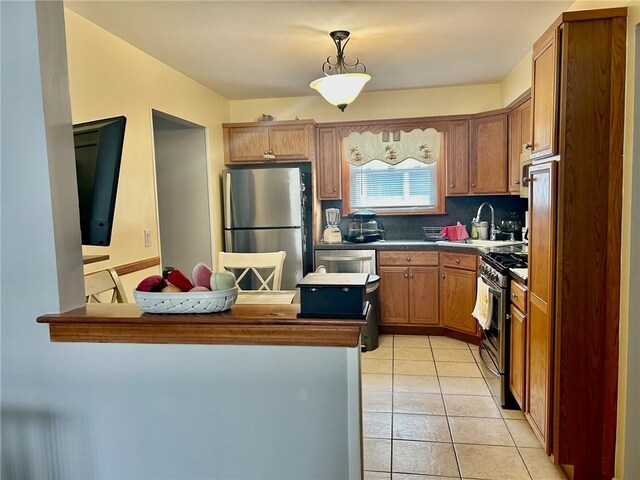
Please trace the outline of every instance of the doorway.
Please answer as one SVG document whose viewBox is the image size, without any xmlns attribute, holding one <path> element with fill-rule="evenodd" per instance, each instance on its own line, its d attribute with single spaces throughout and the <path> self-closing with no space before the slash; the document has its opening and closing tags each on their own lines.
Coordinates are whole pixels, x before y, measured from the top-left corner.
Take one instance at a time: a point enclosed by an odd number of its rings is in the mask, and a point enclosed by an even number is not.
<svg viewBox="0 0 640 480">
<path fill-rule="evenodd" d="M 210 204 L 209 173 L 207 163 L 207 151 L 206 128 L 164 113 L 152 110 L 152 120 L 155 166 L 159 245 L 161 264 L 163 268 L 169 266 L 180 269 L 189 276 L 194 266 L 201 261 L 212 267 L 211 213 Z"/>
</svg>

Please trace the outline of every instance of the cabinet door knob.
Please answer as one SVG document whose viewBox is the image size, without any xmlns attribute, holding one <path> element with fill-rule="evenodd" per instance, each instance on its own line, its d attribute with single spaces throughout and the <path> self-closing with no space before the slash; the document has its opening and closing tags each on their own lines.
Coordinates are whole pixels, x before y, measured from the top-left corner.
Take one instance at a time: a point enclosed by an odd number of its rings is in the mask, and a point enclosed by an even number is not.
<svg viewBox="0 0 640 480">
<path fill-rule="evenodd" d="M 409 276 L 412 280 L 414 278 L 414 274 L 412 272 L 410 275 L 409 273 Z"/>
<path fill-rule="evenodd" d="M 475 185 L 477 184 L 473 183 L 470 185 L 475 188 L 477 186 Z"/>
<path fill-rule="evenodd" d="M 444 279 L 445 279 L 445 274 L 441 274 L 441 278 Z"/>
<path fill-rule="evenodd" d="M 411 261 L 411 257 L 412 256 L 408 255 L 407 254 L 406 261 Z"/>
<path fill-rule="evenodd" d="M 450 184 L 450 188 L 455 188 L 455 185 L 454 184 Z"/>
<path fill-rule="evenodd" d="M 530 143 L 526 143 L 524 147 L 525 147 L 525 149 L 531 150 L 533 149 L 533 145 Z"/>
<path fill-rule="evenodd" d="M 514 182 L 515 185 L 519 185 L 521 183 L 517 180 L 515 181 Z"/>
<path fill-rule="evenodd" d="M 332 190 L 334 191 L 332 192 L 337 192 L 337 188 L 335 187 L 334 186 Z"/>
<path fill-rule="evenodd" d="M 406 273 L 404 273 L 404 277 L 407 278 L 408 278 L 408 274 Z"/>
<path fill-rule="evenodd" d="M 456 264 L 459 264 L 460 262 L 460 260 L 456 258 L 455 261 Z"/>
</svg>

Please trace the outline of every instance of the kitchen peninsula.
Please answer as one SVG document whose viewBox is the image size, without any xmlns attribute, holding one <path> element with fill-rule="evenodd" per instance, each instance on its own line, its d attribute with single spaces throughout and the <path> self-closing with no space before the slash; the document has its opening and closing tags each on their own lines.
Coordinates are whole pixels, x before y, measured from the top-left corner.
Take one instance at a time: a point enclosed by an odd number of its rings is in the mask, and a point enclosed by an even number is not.
<svg viewBox="0 0 640 480">
<path fill-rule="evenodd" d="M 93 348 L 86 369 L 99 385 L 119 383 L 133 376 L 136 380 L 121 391 L 130 408 L 154 412 L 157 425 L 145 427 L 164 432 L 161 440 L 163 455 L 177 461 L 174 472 L 155 472 L 157 478 L 177 478 L 181 463 L 188 462 L 192 478 L 254 478 L 258 471 L 263 478 L 361 478 L 361 414 L 359 333 L 366 320 L 296 318 L 300 306 L 295 304 L 235 305 L 227 312 L 193 315 L 146 315 L 134 304 L 90 304 L 64 313 L 39 316 L 38 322 L 48 324 L 52 342 L 66 342 L 65 351 L 86 348 L 86 342 L 101 342 Z M 140 405 L 135 392 L 150 388 L 149 378 L 141 374 L 155 353 L 167 355 L 173 362 L 154 374 L 153 391 L 144 398 L 155 398 L 150 404 Z M 103 365 L 104 350 L 115 350 L 124 358 L 133 346 L 138 343 L 135 365 Z M 139 427 L 137 418 L 129 418 L 126 425 L 134 431 Z"/>
<path fill-rule="evenodd" d="M 55 342 L 159 343 L 193 344 L 274 345 L 352 347 L 358 346 L 360 328 L 366 325 L 366 320 L 298 318 L 299 305 L 278 304 L 262 305 L 235 305 L 228 311 L 212 314 L 171 314 L 167 315 L 145 314 L 136 304 L 89 304 L 68 312 L 39 316 L 37 322 L 49 324 L 51 340 Z"/>
</svg>

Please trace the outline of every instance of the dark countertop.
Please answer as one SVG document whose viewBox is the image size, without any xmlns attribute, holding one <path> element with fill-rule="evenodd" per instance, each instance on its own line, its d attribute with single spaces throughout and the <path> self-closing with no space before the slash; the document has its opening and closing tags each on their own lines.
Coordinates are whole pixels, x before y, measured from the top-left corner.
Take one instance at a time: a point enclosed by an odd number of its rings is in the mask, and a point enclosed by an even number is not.
<svg viewBox="0 0 640 480">
<path fill-rule="evenodd" d="M 425 251 L 431 250 L 440 251 L 453 251 L 458 253 L 481 254 L 489 250 L 485 248 L 479 247 L 464 246 L 457 244 L 444 244 L 419 240 L 387 240 L 383 241 L 368 243 L 348 243 L 344 242 L 340 244 L 327 244 L 320 242 L 313 246 L 317 250 L 388 250 L 414 251 L 418 250 Z"/>
</svg>

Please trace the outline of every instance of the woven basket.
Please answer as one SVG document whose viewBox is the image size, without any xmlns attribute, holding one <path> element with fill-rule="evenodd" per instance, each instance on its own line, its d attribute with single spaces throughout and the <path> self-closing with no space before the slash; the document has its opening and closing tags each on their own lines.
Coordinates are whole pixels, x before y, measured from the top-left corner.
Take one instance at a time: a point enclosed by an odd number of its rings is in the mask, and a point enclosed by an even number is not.
<svg viewBox="0 0 640 480">
<path fill-rule="evenodd" d="M 237 286 L 230 289 L 214 291 L 196 292 L 172 292 L 168 293 L 158 292 L 145 292 L 134 290 L 133 295 L 138 306 L 144 311 L 149 313 L 168 314 L 192 314 L 220 312 L 229 309 L 237 300 L 239 290 Z"/>
</svg>

